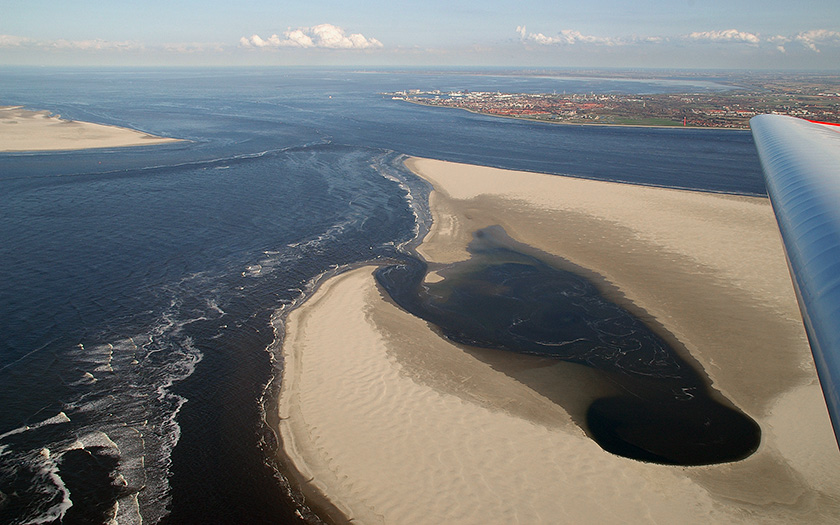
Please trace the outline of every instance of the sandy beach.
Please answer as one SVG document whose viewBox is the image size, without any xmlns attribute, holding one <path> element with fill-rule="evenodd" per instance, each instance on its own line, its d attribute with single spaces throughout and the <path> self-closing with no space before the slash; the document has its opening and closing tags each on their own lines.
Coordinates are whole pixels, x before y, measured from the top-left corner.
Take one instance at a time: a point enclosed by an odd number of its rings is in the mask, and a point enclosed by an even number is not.
<svg viewBox="0 0 840 525">
<path fill-rule="evenodd" d="M 635 461 L 604 452 L 572 418 L 592 371 L 583 366 L 505 352 L 466 348 L 450 343 L 424 321 L 398 308 L 375 282 L 371 265 L 329 279 L 286 319 L 279 411 L 282 453 L 305 494 L 341 522 L 408 524 L 431 523 L 822 523 L 840 520 L 840 456 L 833 436 L 788 273 L 775 220 L 768 199 L 692 192 L 593 181 L 412 158 L 405 165 L 435 186 L 430 199 L 434 225 L 417 250 L 429 264 L 428 283 L 445 277 L 447 267 L 469 257 L 466 247 L 476 230 L 498 224 L 515 240 L 573 263 L 595 275 L 627 309 L 646 319 L 663 338 L 678 342 L 689 360 L 705 373 L 713 389 L 761 425 L 762 439 L 758 451 L 742 461 L 697 467 L 673 467 Z"/>
<path fill-rule="evenodd" d="M 56 151 L 150 145 L 178 142 L 178 139 L 159 137 L 131 129 L 78 121 L 64 120 L 48 111 L 31 111 L 12 106 L 0 106 L 0 151 L 7 152 L 42 151 Z"/>
</svg>

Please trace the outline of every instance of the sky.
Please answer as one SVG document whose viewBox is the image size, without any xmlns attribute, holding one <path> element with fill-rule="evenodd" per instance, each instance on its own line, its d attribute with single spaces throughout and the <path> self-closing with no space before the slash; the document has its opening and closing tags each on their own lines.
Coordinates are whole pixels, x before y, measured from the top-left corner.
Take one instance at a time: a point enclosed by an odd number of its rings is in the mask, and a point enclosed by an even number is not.
<svg viewBox="0 0 840 525">
<path fill-rule="evenodd" d="M 253 0 L 235 3 L 228 0 L 0 0 L 0 65 L 172 66 L 283 65 L 579 67 L 653 68 L 798 69 L 840 71 L 840 1 L 834 0 L 554 0 L 417 1 L 383 0 L 352 2 L 333 0 Z"/>
</svg>

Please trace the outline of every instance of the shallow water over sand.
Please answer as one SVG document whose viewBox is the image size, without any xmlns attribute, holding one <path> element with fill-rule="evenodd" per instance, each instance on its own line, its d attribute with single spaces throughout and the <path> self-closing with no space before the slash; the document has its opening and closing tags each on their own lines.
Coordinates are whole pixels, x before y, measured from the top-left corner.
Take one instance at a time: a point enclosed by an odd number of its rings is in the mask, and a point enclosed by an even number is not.
<svg viewBox="0 0 840 525">
<path fill-rule="evenodd" d="M 613 390 L 612 397 L 594 396 L 588 399 L 586 412 L 572 415 L 602 447 L 611 452 L 638 460 L 677 465 L 698 465 L 740 460 L 755 451 L 760 441 L 760 429 L 753 420 L 710 392 L 709 380 L 691 366 L 653 330 L 618 304 L 610 301 L 584 275 L 584 271 L 565 261 L 564 269 L 541 260 L 537 252 L 510 239 L 499 226 L 479 230 L 468 248 L 472 258 L 438 272 L 443 280 L 424 283 L 423 264 L 386 267 L 378 272 L 378 280 L 400 306 L 439 327 L 448 339 L 467 346 L 498 349 L 582 364 L 595 369 L 602 385 L 592 385 L 593 391 Z"/>
</svg>

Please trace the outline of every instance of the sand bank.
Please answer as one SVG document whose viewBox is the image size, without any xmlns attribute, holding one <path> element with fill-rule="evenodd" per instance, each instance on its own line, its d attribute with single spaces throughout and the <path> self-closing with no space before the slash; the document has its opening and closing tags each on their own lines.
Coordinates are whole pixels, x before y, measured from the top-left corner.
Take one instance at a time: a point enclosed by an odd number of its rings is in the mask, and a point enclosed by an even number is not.
<svg viewBox="0 0 840 525">
<path fill-rule="evenodd" d="M 131 129 L 85 122 L 63 120 L 47 111 L 30 111 L 17 107 L 0 107 L 0 151 L 5 152 L 74 150 L 96 148 L 109 148 L 159 144 L 176 142 L 180 139 L 158 137 Z"/>
<path fill-rule="evenodd" d="M 348 518 L 364 523 L 684 523 L 825 522 L 840 519 L 840 458 L 821 397 L 770 206 L 766 199 L 686 192 L 598 182 L 417 159 L 406 164 L 436 187 L 431 197 L 434 224 L 419 250 L 436 272 L 468 255 L 464 248 L 475 230 L 498 223 L 515 239 L 589 269 L 619 290 L 623 301 L 650 318 L 659 330 L 680 342 L 720 392 L 760 424 L 763 432 L 760 450 L 742 462 L 700 467 L 671 467 L 637 462 L 607 453 L 584 434 L 570 416 L 577 388 L 586 388 L 587 368 L 507 353 L 458 348 L 383 297 L 368 266 L 332 279 L 288 318 L 283 349 L 285 365 L 279 405 L 284 452 L 298 471 L 308 493 L 323 495 Z"/>
</svg>

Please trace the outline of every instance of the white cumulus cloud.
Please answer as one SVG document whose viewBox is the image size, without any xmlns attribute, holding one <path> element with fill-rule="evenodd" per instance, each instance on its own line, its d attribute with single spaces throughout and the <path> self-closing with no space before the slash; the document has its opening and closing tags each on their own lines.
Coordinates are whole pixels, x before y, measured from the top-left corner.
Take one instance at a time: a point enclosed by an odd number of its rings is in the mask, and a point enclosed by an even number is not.
<svg viewBox="0 0 840 525">
<path fill-rule="evenodd" d="M 335 49 L 369 49 L 382 48 L 383 44 L 375 38 L 369 38 L 357 33 L 347 35 L 343 28 L 330 24 L 322 24 L 311 27 L 304 27 L 286 30 L 281 38 L 276 33 L 265 39 L 255 34 L 250 37 L 242 37 L 239 44 L 244 47 L 263 48 L 277 48 L 281 47 Z"/>
<path fill-rule="evenodd" d="M 272 35 L 272 42 L 277 42 L 276 46 L 285 46 L 309 48 L 313 47 L 317 47 L 314 40 L 302 29 L 298 29 L 291 31 L 287 31 L 285 34 L 286 39 L 282 41 L 275 35 Z"/>
<path fill-rule="evenodd" d="M 802 32 L 793 37 L 793 40 L 800 43 L 815 52 L 819 53 L 820 51 L 816 44 L 824 44 L 835 45 L 840 44 L 840 32 L 821 29 L 819 30 L 813 30 Z"/>
<path fill-rule="evenodd" d="M 730 30 L 694 32 L 688 35 L 689 39 L 700 41 L 721 42 L 737 42 L 751 44 L 756 44 L 760 43 L 760 39 L 756 34 L 740 31 L 733 29 L 728 29 Z"/>
<path fill-rule="evenodd" d="M 580 43 L 606 45 L 610 46 L 622 43 L 620 39 L 596 36 L 592 35 L 586 35 L 576 30 L 572 30 L 568 29 L 559 31 L 556 36 L 547 36 L 542 33 L 528 33 L 525 26 L 519 26 L 515 29 L 519 34 L 522 41 L 528 43 L 533 43 L 541 45 L 571 45 Z"/>
<path fill-rule="evenodd" d="M 791 41 L 791 38 L 780 35 L 777 35 L 772 37 L 767 38 L 767 42 L 771 43 L 776 45 L 776 49 L 781 53 L 785 54 L 787 51 L 785 45 Z"/>
</svg>

